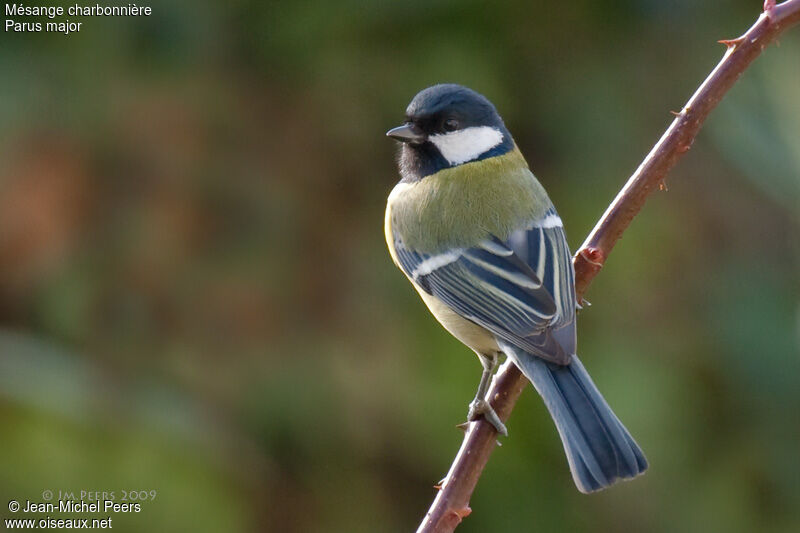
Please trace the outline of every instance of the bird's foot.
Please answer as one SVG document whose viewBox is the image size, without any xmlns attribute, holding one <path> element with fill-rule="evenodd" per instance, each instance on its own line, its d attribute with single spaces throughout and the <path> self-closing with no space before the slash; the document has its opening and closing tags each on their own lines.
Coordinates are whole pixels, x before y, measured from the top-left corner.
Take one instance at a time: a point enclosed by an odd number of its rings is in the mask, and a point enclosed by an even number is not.
<svg viewBox="0 0 800 533">
<path fill-rule="evenodd" d="M 476 399 L 470 403 L 468 415 L 468 421 L 474 421 L 483 416 L 484 420 L 493 426 L 498 433 L 504 436 L 508 436 L 508 432 L 506 427 L 500 419 L 496 412 L 486 400 L 482 399 Z"/>
</svg>

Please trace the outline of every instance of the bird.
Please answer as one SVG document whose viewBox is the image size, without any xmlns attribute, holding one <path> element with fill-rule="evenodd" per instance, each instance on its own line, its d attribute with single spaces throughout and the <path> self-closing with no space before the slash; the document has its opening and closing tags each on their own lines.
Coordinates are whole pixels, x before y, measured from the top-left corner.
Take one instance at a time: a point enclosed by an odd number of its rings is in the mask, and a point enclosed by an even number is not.
<svg viewBox="0 0 800 533">
<path fill-rule="evenodd" d="M 431 86 L 419 92 L 407 106 L 404 122 L 385 134 L 399 143 L 398 164 L 400 179 L 388 197 L 384 223 L 385 237 L 392 259 L 412 284 L 432 314 L 447 331 L 477 354 L 483 368 L 476 396 L 469 404 L 468 421 L 484 420 L 506 437 L 508 431 L 486 398 L 491 379 L 503 355 L 513 361 L 542 397 L 560 436 L 575 485 L 581 492 L 590 493 L 643 473 L 649 465 L 642 451 L 604 399 L 576 354 L 576 311 L 580 306 L 575 293 L 574 271 L 563 223 L 546 192 L 532 172 L 494 105 L 486 97 L 462 85 L 448 83 Z"/>
</svg>

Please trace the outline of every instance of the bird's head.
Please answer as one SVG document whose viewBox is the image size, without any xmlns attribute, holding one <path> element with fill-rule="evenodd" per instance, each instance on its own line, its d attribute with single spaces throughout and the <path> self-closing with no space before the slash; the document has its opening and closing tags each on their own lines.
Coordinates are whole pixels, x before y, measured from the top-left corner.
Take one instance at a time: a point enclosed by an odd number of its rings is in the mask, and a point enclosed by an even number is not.
<svg viewBox="0 0 800 533">
<path fill-rule="evenodd" d="M 403 124 L 388 131 L 386 135 L 403 143 L 400 158 L 400 167 L 404 180 L 411 181 L 418 180 L 444 169 L 504 154 L 513 149 L 514 141 L 492 103 L 479 93 L 457 84 L 440 84 L 425 89 L 417 94 L 406 109 L 406 116 Z"/>
</svg>

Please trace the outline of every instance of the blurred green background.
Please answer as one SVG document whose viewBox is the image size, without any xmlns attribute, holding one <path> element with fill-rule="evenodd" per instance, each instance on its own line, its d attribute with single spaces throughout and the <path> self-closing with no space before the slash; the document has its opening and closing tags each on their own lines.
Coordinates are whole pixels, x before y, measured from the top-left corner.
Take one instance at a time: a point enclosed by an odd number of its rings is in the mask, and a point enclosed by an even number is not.
<svg viewBox="0 0 800 533">
<path fill-rule="evenodd" d="M 0 34 L 0 518 L 9 518 L 8 499 L 41 501 L 43 491 L 157 490 L 157 498 L 135 515 L 114 515 L 116 531 L 401 532 L 415 529 L 461 441 L 455 425 L 463 420 L 481 370 L 474 356 L 436 324 L 386 253 L 382 230 L 384 200 L 396 180 L 394 144 L 384 137 L 417 91 L 436 82 L 461 82 L 492 99 L 564 218 L 573 250 L 581 242 L 618 190 L 724 50 L 715 40 L 738 36 L 756 19 L 761 0 L 508 2 L 459 1 L 291 2 L 154 1 L 150 18 L 84 18 L 80 34 Z M 648 475 L 591 497 L 576 492 L 553 424 L 531 387 L 509 421 L 510 436 L 494 454 L 472 500 L 473 513 L 458 531 L 796 532 L 800 530 L 800 62 L 800 27 L 761 56 L 710 118 L 690 152 L 627 232 L 587 295 L 594 305 L 580 314 L 581 359 L 652 462 Z"/>
</svg>

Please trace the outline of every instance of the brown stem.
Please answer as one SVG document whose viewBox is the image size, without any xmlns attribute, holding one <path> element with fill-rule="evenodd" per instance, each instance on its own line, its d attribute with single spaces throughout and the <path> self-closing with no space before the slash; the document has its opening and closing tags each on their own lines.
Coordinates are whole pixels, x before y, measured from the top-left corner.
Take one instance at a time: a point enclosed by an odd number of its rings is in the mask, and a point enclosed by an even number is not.
<svg viewBox="0 0 800 533">
<path fill-rule="evenodd" d="M 667 174 L 682 156 L 688 151 L 704 120 L 755 58 L 783 31 L 800 21 L 800 0 L 789 0 L 777 5 L 773 0 L 766 0 L 764 4 L 764 11 L 752 27 L 738 39 L 720 41 L 728 47 L 723 58 L 692 96 L 616 197 L 573 258 L 576 276 L 576 295 L 581 300 L 595 275 L 599 272 L 616 243 L 643 206 L 647 198 L 663 181 Z M 470 424 L 460 449 L 440 490 L 416 533 L 439 533 L 452 531 L 470 512 L 469 501 L 479 478 L 496 444 L 497 434 L 491 425 L 480 420 Z M 528 382 L 518 369 L 508 360 L 495 376 L 489 394 L 490 401 L 501 420 L 506 421 L 522 391 Z"/>
</svg>

